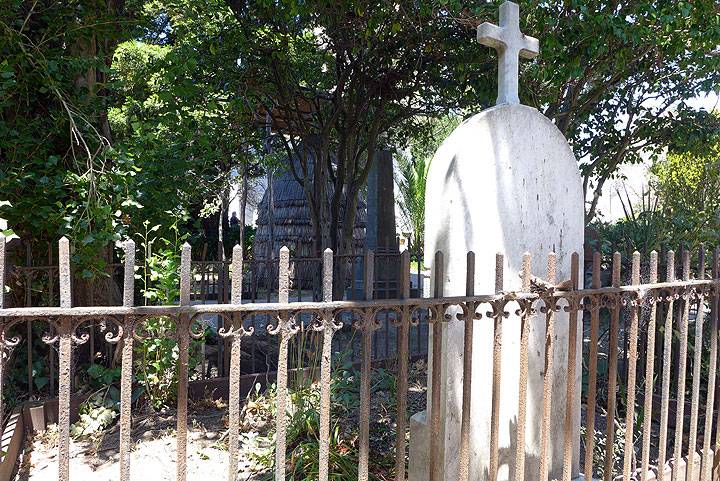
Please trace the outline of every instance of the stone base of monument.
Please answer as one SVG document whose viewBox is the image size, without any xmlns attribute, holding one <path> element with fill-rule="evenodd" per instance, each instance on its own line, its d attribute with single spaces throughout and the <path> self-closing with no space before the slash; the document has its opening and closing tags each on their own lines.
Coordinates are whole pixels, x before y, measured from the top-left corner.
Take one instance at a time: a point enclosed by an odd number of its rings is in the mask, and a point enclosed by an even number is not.
<svg viewBox="0 0 720 481">
<path fill-rule="evenodd" d="M 412 416 L 409 423 L 410 437 L 412 441 L 409 446 L 410 451 L 409 454 L 408 477 L 408 481 L 428 481 L 429 477 L 429 459 L 428 454 L 430 451 L 430 446 L 428 434 L 429 430 L 427 415 L 427 411 L 422 411 Z"/>
</svg>

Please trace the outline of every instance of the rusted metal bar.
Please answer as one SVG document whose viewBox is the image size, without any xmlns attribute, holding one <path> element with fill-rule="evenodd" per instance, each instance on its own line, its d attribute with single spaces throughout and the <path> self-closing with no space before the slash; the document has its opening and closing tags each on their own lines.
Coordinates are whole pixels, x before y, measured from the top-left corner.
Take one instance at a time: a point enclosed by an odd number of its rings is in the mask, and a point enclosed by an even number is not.
<svg viewBox="0 0 720 481">
<path fill-rule="evenodd" d="M 188 382 L 189 345 L 190 337 L 190 317 L 182 314 L 178 319 L 176 334 L 178 349 L 178 368 L 177 419 L 177 446 L 176 481 L 185 481 L 187 474 L 187 456 Z M 187 242 L 182 246 L 180 276 L 180 305 L 186 306 L 190 305 L 191 283 L 191 246 Z"/>
<path fill-rule="evenodd" d="M 690 429 L 688 443 L 688 460 L 686 479 L 690 481 L 694 481 L 695 455 L 697 451 L 697 434 L 700 397 L 701 365 L 701 359 L 703 347 L 703 328 L 705 312 L 704 307 L 704 295 L 701 294 L 698 298 L 696 319 L 695 321 L 696 327 L 694 343 L 693 375 L 691 401 Z M 705 248 L 701 246 L 699 250 L 698 269 L 697 277 L 702 279 L 705 278 Z M 690 298 L 686 302 L 690 304 Z"/>
<path fill-rule="evenodd" d="M 569 331 L 568 350 L 567 373 L 567 382 L 564 433 L 563 468 L 563 481 L 570 481 L 572 474 L 573 444 L 574 442 L 573 435 L 573 428 L 576 414 L 575 403 L 577 350 L 578 312 L 579 306 L 577 303 L 571 302 L 569 306 Z M 571 257 L 571 282 L 573 290 L 578 290 L 579 286 L 579 254 L 575 251 Z"/>
<path fill-rule="evenodd" d="M 339 327 L 332 315 L 323 314 L 316 329 L 323 332 L 323 339 L 321 365 L 321 381 L 320 418 L 319 457 L 319 481 L 328 481 L 329 477 L 330 424 L 331 380 L 332 358 L 332 338 Z M 333 281 L 333 252 L 330 248 L 323 251 L 322 278 L 322 289 L 323 301 L 328 302 L 332 301 Z"/>
<path fill-rule="evenodd" d="M 5 309 L 5 289 L 6 281 L 5 279 L 7 267 L 6 254 L 6 244 L 7 246 L 6 236 L 0 231 L 0 309 Z M 0 403 L 2 398 L 0 396 Z"/>
<path fill-rule="evenodd" d="M 680 341 L 678 365 L 677 398 L 675 434 L 674 455 L 674 460 L 680 460 L 682 456 L 684 423 L 685 386 L 686 380 L 687 351 L 688 347 L 688 325 L 690 302 L 689 297 L 682 300 L 682 315 L 680 321 Z M 683 250 L 683 280 L 689 280 L 690 272 L 690 252 L 687 250 Z M 671 477 L 672 481 L 677 481 L 680 469 L 673 469 Z"/>
<path fill-rule="evenodd" d="M 554 355 L 554 327 L 555 299 L 550 297 L 542 298 L 545 303 L 546 329 L 545 340 L 545 355 L 543 391 L 543 399 L 542 414 L 540 432 L 540 452 L 539 481 L 548 481 L 549 466 L 551 455 L 549 451 L 549 443 L 553 433 L 550 433 L 550 423 L 552 412 L 553 361 Z M 548 256 L 547 267 L 547 281 L 551 286 L 557 283 L 557 255 L 552 251 Z"/>
<path fill-rule="evenodd" d="M 710 334 L 710 353 L 706 404 L 705 409 L 705 423 L 703 433 L 703 455 L 701 476 L 700 477 L 701 481 L 707 481 L 712 479 L 712 465 L 711 444 L 713 421 L 716 382 L 715 378 L 717 373 L 718 329 L 718 290 L 714 289 L 710 291 L 711 325 Z M 713 279 L 717 279 L 719 275 L 719 269 L 720 251 L 716 247 L 713 254 L 711 275 Z"/>
<path fill-rule="evenodd" d="M 493 351 L 492 382 L 490 448 L 489 481 L 496 481 L 497 477 L 499 460 L 499 438 L 500 402 L 501 372 L 502 348 L 502 322 L 504 315 L 504 305 L 500 303 L 494 313 L 493 320 L 494 329 L 493 344 Z M 504 278 L 504 255 L 497 252 L 495 260 L 495 293 L 499 295 L 503 290 Z"/>
<path fill-rule="evenodd" d="M 58 407 L 59 411 L 58 420 L 59 435 L 58 476 L 59 481 L 69 481 L 70 418 L 70 402 L 72 371 L 72 334 L 71 323 L 69 319 L 61 318 L 59 325 L 59 384 Z M 70 248 L 68 239 L 64 237 L 59 240 L 59 270 L 60 308 L 72 308 L 71 272 L 70 265 Z"/>
<path fill-rule="evenodd" d="M 654 375 L 655 345 L 656 330 L 657 302 L 651 302 L 650 309 L 650 314 L 647 331 L 648 332 L 646 349 L 645 390 L 643 421 L 642 462 L 641 481 L 647 481 L 650 473 L 650 453 L 652 429 L 652 418 Z M 658 276 L 658 253 L 653 250 L 650 255 L 650 266 L 649 281 L 652 283 L 657 282 Z"/>
<path fill-rule="evenodd" d="M 397 324 L 397 350 L 398 360 L 397 383 L 397 409 L 396 450 L 395 477 L 396 481 L 404 481 L 406 468 L 405 461 L 406 447 L 407 405 L 408 383 L 409 332 L 411 321 L 411 315 L 410 308 L 403 308 Z M 410 253 L 406 250 L 400 256 L 400 296 L 404 299 L 410 299 Z"/>
<path fill-rule="evenodd" d="M 120 446 L 120 481 L 130 481 L 131 419 L 132 393 L 133 353 L 134 338 L 133 334 L 134 326 L 134 319 L 125 318 L 124 323 L 121 372 L 120 432 L 119 442 Z M 133 307 L 134 301 L 135 243 L 131 240 L 127 240 L 124 246 L 124 270 L 123 307 Z"/>
<path fill-rule="evenodd" d="M 26 369 L 29 395 L 33 397 L 34 391 L 33 364 L 33 353 L 32 348 L 33 344 L 32 325 L 33 320 L 28 320 L 26 323 L 26 344 L 27 354 Z M 32 252 L 30 243 L 26 243 L 26 266 L 28 267 L 25 285 L 25 306 L 30 307 L 32 306 L 32 281 L 33 277 L 32 264 Z M 50 349 L 50 356 L 52 356 L 52 349 Z"/>
<path fill-rule="evenodd" d="M 470 303 L 467 317 L 464 324 L 463 359 L 463 387 L 460 443 L 459 476 L 459 481 L 469 481 L 470 435 L 470 420 L 472 384 L 473 331 L 476 306 Z M 475 256 L 474 252 L 468 252 L 466 264 L 467 265 L 466 282 L 466 295 L 470 296 L 474 295 L 475 285 Z"/>
<path fill-rule="evenodd" d="M 60 316 L 72 317 L 137 315 L 142 316 L 175 316 L 184 315 L 195 316 L 204 314 L 253 313 L 260 311 L 264 313 L 274 313 L 318 310 L 323 309 L 343 310 L 411 306 L 418 308 L 428 308 L 437 305 L 437 298 L 428 298 L 363 301 L 334 301 L 330 303 L 315 302 L 289 303 L 258 303 L 238 305 L 222 304 L 181 306 L 177 305 L 151 306 L 139 306 L 132 308 L 105 306 L 89 307 L 77 307 L 69 309 L 53 308 L 9 308 L 3 310 L 2 317 L 7 318 L 21 319 Z M 678 288 L 689 290 L 696 288 L 720 286 L 720 280 L 692 281 L 683 281 L 646 284 L 639 286 L 644 293 Z M 506 298 L 508 294 L 486 294 L 488 295 L 442 297 L 444 304 L 457 305 L 469 302 L 489 303 Z M 627 286 L 581 290 L 582 297 L 619 295 L 637 292 L 638 287 Z M 513 300 L 537 300 L 540 296 L 535 293 L 511 292 Z M 552 294 L 546 294 L 543 296 L 558 299 L 581 294 L 557 290 Z"/>
<path fill-rule="evenodd" d="M 444 313 L 440 307 L 434 314 L 432 320 L 432 350 L 430 416 L 430 442 L 429 481 L 441 481 L 443 472 L 444 445 L 442 438 L 444 430 L 441 426 L 441 386 L 443 321 Z M 435 255 L 434 270 L 434 297 L 439 298 L 443 296 L 444 290 L 444 257 L 442 252 L 438 251 Z"/>
<path fill-rule="evenodd" d="M 529 338 L 531 326 L 529 321 L 532 309 L 532 304 L 526 301 L 523 306 L 521 302 L 520 317 L 521 328 L 520 351 L 519 382 L 519 394 L 517 424 L 515 461 L 515 479 L 524 481 L 525 461 L 525 441 L 526 433 L 528 373 L 529 369 L 528 365 L 529 361 L 528 351 L 529 347 Z M 526 252 L 523 256 L 522 263 L 522 292 L 530 292 L 532 273 L 532 258 L 530 253 Z"/>
<path fill-rule="evenodd" d="M 634 468 L 633 464 L 634 452 L 633 446 L 636 374 L 638 342 L 638 325 L 641 306 L 639 300 L 636 305 L 631 305 L 631 323 L 628 342 L 629 342 L 627 389 L 627 403 L 625 423 L 624 455 L 623 466 L 624 479 L 629 479 Z M 632 264 L 631 279 L 632 285 L 640 285 L 640 264 L 641 260 L 640 253 L 635 251 L 632 256 Z"/>
<path fill-rule="evenodd" d="M 585 479 L 589 480 L 593 479 L 593 458 L 595 438 L 595 421 L 597 393 L 597 369 L 598 355 L 599 321 L 600 305 L 599 298 L 592 296 L 590 308 L 590 334 L 589 353 L 588 384 L 588 396 L 586 417 L 587 426 L 586 447 L 585 451 L 584 470 Z M 592 280 L 592 287 L 598 289 L 601 285 L 601 254 L 596 250 L 593 255 Z"/>
<path fill-rule="evenodd" d="M 243 332 L 242 317 L 235 315 L 231 336 L 229 383 L 229 427 L 228 436 L 229 450 L 228 481 L 235 481 L 238 470 L 240 423 L 240 414 L 241 342 Z M 238 305 L 242 303 L 243 252 L 241 245 L 236 245 L 233 249 L 232 257 L 231 302 Z"/>
<path fill-rule="evenodd" d="M 287 314 L 278 316 L 278 326 L 269 332 L 280 335 L 279 343 L 276 407 L 277 411 L 276 428 L 276 481 L 284 481 L 286 469 L 286 425 L 288 390 L 287 384 L 288 356 L 288 345 L 290 338 L 298 331 L 294 323 L 294 319 Z M 287 303 L 289 299 L 289 260 L 290 252 L 286 245 L 280 249 L 278 274 L 279 282 L 278 296 L 281 303 Z"/>
<path fill-rule="evenodd" d="M 361 381 L 360 386 L 360 405 L 359 456 L 358 481 L 367 481 L 369 474 L 369 439 L 371 370 L 373 335 L 376 329 L 376 321 L 374 311 L 366 311 L 366 316 L 361 320 L 362 338 Z M 366 249 L 364 267 L 365 271 L 364 276 L 365 299 L 370 301 L 373 297 L 374 283 L 374 252 Z"/>
<path fill-rule="evenodd" d="M 4 309 L 5 305 L 5 288 L 6 282 L 5 277 L 7 268 L 6 253 L 6 236 L 0 231 L 0 310 Z M 4 400 L 3 396 L 4 380 L 4 366 L 6 351 L 5 343 L 0 340 L 0 426 L 4 426 Z"/>
<path fill-rule="evenodd" d="M 664 329 L 662 389 L 661 396 L 661 411 L 659 441 L 658 462 L 658 481 L 663 481 L 664 475 L 667 452 L 667 438 L 669 407 L 671 366 L 674 300 L 670 295 L 667 306 Z M 671 250 L 667 252 L 666 269 L 666 277 L 668 282 L 673 282 L 675 279 L 675 252 Z"/>
<path fill-rule="evenodd" d="M 621 301 L 619 297 L 614 297 L 611 309 L 610 340 L 608 370 L 608 402 L 606 424 L 606 441 L 604 473 L 604 481 L 610 481 L 612 478 L 612 474 L 614 466 L 613 452 L 615 432 L 615 416 L 617 388 L 618 344 L 618 329 L 621 307 Z M 621 253 L 615 252 L 613 256 L 613 261 L 612 284 L 616 287 L 620 285 L 621 265 Z"/>
</svg>

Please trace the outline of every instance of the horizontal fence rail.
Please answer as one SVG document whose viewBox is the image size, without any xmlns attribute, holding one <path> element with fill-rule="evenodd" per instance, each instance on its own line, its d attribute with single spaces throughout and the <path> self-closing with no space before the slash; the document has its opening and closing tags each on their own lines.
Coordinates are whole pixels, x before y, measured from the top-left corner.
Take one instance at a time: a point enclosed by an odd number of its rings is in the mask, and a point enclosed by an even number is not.
<svg viewBox="0 0 720 481">
<path fill-rule="evenodd" d="M 278 255 L 278 302 L 242 304 L 242 289 L 234 289 L 226 303 L 192 305 L 191 247 L 182 246 L 179 305 L 136 306 L 134 302 L 134 244 L 125 244 L 122 306 L 72 307 L 70 244 L 65 238 L 59 242 L 59 307 L 6 308 L 0 296 L 1 393 L 11 351 L 20 344 L 26 321 L 44 322 L 49 329 L 42 341 L 59 347 L 59 407 L 58 480 L 70 480 L 70 399 L 73 362 L 77 346 L 89 341 L 88 327 L 92 322 L 106 324 L 105 339 L 121 350 L 120 452 L 118 480 L 130 480 L 130 465 L 134 343 L 153 335 L 175 340 L 178 350 L 177 443 L 176 480 L 187 479 L 189 358 L 192 340 L 203 338 L 205 315 L 219 316 L 225 322 L 218 334 L 229 342 L 228 480 L 237 479 L 240 438 L 240 385 L 241 345 L 263 329 L 278 342 L 277 360 L 274 477 L 278 481 L 291 478 L 286 436 L 292 401 L 288 388 L 289 359 L 297 336 L 306 328 L 322 337 L 317 347 L 320 363 L 318 480 L 330 480 L 331 383 L 333 338 L 347 324 L 359 334 L 358 480 L 374 479 L 371 430 L 373 335 L 388 318 L 395 328 L 397 389 L 393 478 L 407 480 L 407 444 L 409 329 L 424 322 L 433 333 L 429 423 L 434 433 L 440 427 L 442 326 L 458 323 L 464 325 L 463 344 L 457 349 L 465 353 L 459 460 L 461 479 L 499 479 L 504 464 L 511 463 L 517 480 L 525 479 L 526 433 L 531 429 L 539 431 L 539 480 L 571 479 L 578 475 L 572 461 L 579 458 L 580 470 L 587 479 L 718 480 L 714 468 L 719 414 L 715 400 L 716 392 L 719 278 L 717 249 L 708 263 L 705 250 L 681 252 L 677 274 L 674 252 L 668 252 L 663 266 L 654 252 L 648 260 L 635 253 L 626 267 L 620 254 L 615 254 L 609 266 L 609 285 L 602 285 L 603 266 L 599 253 L 586 263 L 591 277 L 590 288 L 580 289 L 580 256 L 573 253 L 569 283 L 556 283 L 557 255 L 549 254 L 543 280 L 533 276 L 530 255 L 522 259 L 522 290 L 504 291 L 503 255 L 496 256 L 495 293 L 478 295 L 474 292 L 475 254 L 468 254 L 466 296 L 443 296 L 443 254 L 435 255 L 435 298 L 410 298 L 409 254 L 403 254 L 397 299 L 375 299 L 371 283 L 366 286 L 363 300 L 332 301 L 333 254 L 327 250 L 322 257 L 322 302 L 290 302 L 290 255 L 285 247 Z M 512 459 L 499 458 L 501 392 L 503 325 L 512 314 L 520 319 L 518 405 Z M 486 473 L 471 473 L 470 462 L 477 440 L 470 439 L 472 381 L 492 387 L 492 420 L 486 445 L 492 447 Z M 527 415 L 528 338 L 532 323 L 540 323 L 546 332 L 541 417 L 533 427 Z M 473 326 L 489 322 L 494 332 L 492 366 L 472 371 Z M 568 348 L 565 404 L 552 398 L 553 350 L 566 341 Z M 443 439 L 433 435 L 428 453 L 429 479 L 441 480 L 445 461 Z M 235 248 L 228 277 L 234 288 L 243 284 L 242 251 Z M 146 321 L 155 318 L 168 319 L 173 327 L 159 334 L 147 332 Z M 5 291 L 5 242 L 0 236 L 0 292 Z M 565 416 L 563 432 L 551 432 L 550 415 L 559 411 Z M 559 440 L 561 472 L 555 472 L 551 442 Z M 560 322 L 569 322 L 569 339 L 555 338 Z M 373 279 L 372 252 L 367 252 L 365 279 Z M 582 418 L 580 433 L 573 429 L 576 418 Z M 261 326 L 252 321 L 261 316 L 269 320 Z M 576 386 L 576 372 L 582 372 L 582 386 Z M 583 348 L 576 352 L 579 339 Z"/>
</svg>

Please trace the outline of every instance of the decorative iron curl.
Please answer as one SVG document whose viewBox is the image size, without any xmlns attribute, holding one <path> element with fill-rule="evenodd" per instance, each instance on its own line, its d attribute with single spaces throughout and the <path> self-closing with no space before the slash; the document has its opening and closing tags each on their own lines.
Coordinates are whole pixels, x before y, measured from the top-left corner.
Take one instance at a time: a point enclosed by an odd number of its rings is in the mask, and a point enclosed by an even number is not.
<svg viewBox="0 0 720 481">
<path fill-rule="evenodd" d="M 495 319 L 508 318 L 510 314 L 509 312 L 505 310 L 506 306 L 511 301 L 505 298 L 500 298 L 502 299 L 495 300 L 488 303 L 491 310 L 486 312 L 486 317 Z"/>
<path fill-rule="evenodd" d="M 290 337 L 296 334 L 299 330 L 299 326 L 296 325 L 295 318 L 295 313 L 284 311 L 285 312 L 275 313 L 274 316 L 276 321 L 275 325 L 269 324 L 266 327 L 269 334 L 274 336 L 275 335 L 282 334 Z"/>
<path fill-rule="evenodd" d="M 16 319 L 9 322 L 3 322 L 0 328 L 0 345 L 6 349 L 6 350 L 10 350 L 20 344 L 22 338 L 18 335 L 9 336 L 9 331 L 16 325 L 26 321 L 22 319 Z"/>
<path fill-rule="evenodd" d="M 420 313 L 424 311 L 424 308 L 417 306 L 409 306 L 409 313 L 410 325 L 415 327 L 420 325 Z"/>
<path fill-rule="evenodd" d="M 72 340 L 77 345 L 85 344 L 90 338 L 89 332 L 83 332 L 78 335 L 78 331 L 82 328 L 82 324 L 91 321 L 100 320 L 101 328 L 101 332 L 104 332 L 104 339 L 111 344 L 116 344 L 122 339 L 124 332 L 123 322 L 116 316 L 108 315 L 101 318 L 94 316 L 87 316 L 78 318 L 70 327 Z M 115 331 L 108 329 L 107 321 L 115 325 L 116 329 Z"/>
<path fill-rule="evenodd" d="M 680 295 L 679 289 L 676 287 L 668 287 L 663 289 L 666 293 L 663 300 L 667 302 L 671 301 L 675 301 L 679 300 L 681 296 Z"/>
<path fill-rule="evenodd" d="M 534 303 L 534 299 L 515 299 L 515 302 L 519 305 L 515 312 L 516 315 L 522 318 L 528 318 L 537 312 L 535 310 L 533 307 Z"/>
<path fill-rule="evenodd" d="M 205 320 L 201 319 L 197 320 L 191 320 L 188 325 L 188 332 L 190 337 L 195 340 L 200 340 L 204 338 L 205 332 L 205 328 L 209 324 Z"/>
<path fill-rule="evenodd" d="M 329 309 L 323 309 L 315 315 L 311 324 L 311 329 L 316 332 L 323 332 L 330 331 L 335 332 L 343 328 L 343 322 L 338 320 L 337 319 L 334 312 Z"/>
<path fill-rule="evenodd" d="M 465 322 L 482 319 L 483 315 L 478 308 L 481 303 L 472 301 L 469 301 L 458 304 L 461 310 L 461 312 L 456 313 L 455 316 L 457 320 Z"/>
<path fill-rule="evenodd" d="M 582 301 L 580 296 L 569 294 L 570 295 L 565 295 L 560 298 L 566 301 L 567 305 L 566 305 L 561 309 L 567 313 L 577 312 L 581 310 L 582 306 Z"/>
<path fill-rule="evenodd" d="M 559 312 L 561 308 L 558 303 L 558 299 L 551 295 L 542 295 L 537 299 L 543 301 L 543 306 L 539 308 L 539 312 L 547 316 L 551 313 Z"/>
<path fill-rule="evenodd" d="M 349 310 L 359 314 L 360 320 L 355 321 L 353 324 L 354 328 L 360 331 L 368 331 L 372 332 L 380 329 L 381 325 L 376 316 L 380 311 L 385 310 L 384 308 L 370 307 L 371 308 L 351 309 Z"/>
<path fill-rule="evenodd" d="M 710 286 L 706 285 L 693 286 L 691 295 L 693 300 L 700 302 L 709 294 L 710 290 Z"/>
<path fill-rule="evenodd" d="M 695 299 L 695 288 L 692 286 L 684 286 L 680 288 L 680 297 L 685 301 L 689 301 Z"/>
<path fill-rule="evenodd" d="M 606 293 L 608 294 L 603 294 L 601 298 L 600 307 L 604 307 L 612 310 L 620 307 L 621 303 L 621 298 L 620 300 L 621 295 L 617 293 Z"/>
<path fill-rule="evenodd" d="M 50 330 L 44 332 L 41 338 L 42 342 L 48 345 L 52 345 L 56 343 L 60 338 L 60 334 L 62 326 L 60 321 L 56 318 L 48 318 L 47 321 L 49 325 Z"/>
<path fill-rule="evenodd" d="M 251 325 L 247 330 L 244 326 L 244 316 L 240 313 L 236 313 L 229 316 L 223 313 L 224 314 L 219 314 L 226 322 L 230 321 L 230 327 L 222 327 L 218 329 L 218 335 L 223 338 L 241 338 L 251 336 L 254 334 L 255 329 Z M 233 324 L 238 324 L 237 326 L 233 326 Z"/>
</svg>

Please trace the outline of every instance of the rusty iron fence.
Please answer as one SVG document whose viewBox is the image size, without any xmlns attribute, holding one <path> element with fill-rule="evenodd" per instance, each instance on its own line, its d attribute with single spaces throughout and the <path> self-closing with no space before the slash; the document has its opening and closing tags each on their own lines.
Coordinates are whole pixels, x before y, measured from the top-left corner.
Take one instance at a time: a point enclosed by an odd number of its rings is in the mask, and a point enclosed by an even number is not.
<svg viewBox="0 0 720 481">
<path fill-rule="evenodd" d="M 41 249 L 42 257 L 36 254 L 28 242 L 22 246 L 22 262 L 14 262 L 7 271 L 6 285 L 10 287 L 9 304 L 14 307 L 42 307 L 55 305 L 59 296 L 57 252 L 51 243 Z M 232 296 L 231 270 L 233 261 L 207 259 L 207 244 L 198 249 L 198 256 L 192 259 L 191 304 L 228 304 Z M 279 297 L 278 282 L 279 257 L 265 259 L 254 259 L 244 262 L 243 269 L 242 296 L 243 302 L 277 302 Z M 229 375 L 230 342 L 217 336 L 218 330 L 226 328 L 226 320 L 221 316 L 209 314 L 203 317 L 215 332 L 211 339 L 204 339 L 200 346 L 201 363 L 194 377 L 198 379 L 225 378 Z M 57 350 L 37 345 L 42 335 L 32 321 L 27 321 L 24 335 L 27 385 L 26 394 L 31 397 L 38 395 L 34 380 L 39 375 L 35 362 L 38 356 L 47 368 L 48 387 L 52 393 L 56 390 Z M 288 298 L 297 301 L 319 300 L 321 295 L 322 258 L 290 258 Z M 104 265 L 102 278 L 110 288 L 96 289 L 94 282 L 88 282 L 85 295 L 81 297 L 73 290 L 72 305 L 90 307 L 118 305 L 123 292 L 123 265 L 117 261 Z M 382 253 L 374 256 L 373 297 L 378 298 L 394 298 L 398 296 L 400 272 L 400 253 Z M 102 334 L 103 322 L 91 321 L 86 327 L 89 338 L 82 356 L 83 361 L 96 362 L 112 368 L 120 360 L 114 344 L 106 342 Z M 334 264 L 344 263 L 348 274 L 342 299 L 350 300 L 364 298 L 366 280 L 364 266 L 368 258 L 366 253 L 334 256 Z M 243 366 L 243 374 L 261 374 L 276 368 L 273 354 L 258 348 L 258 335 L 245 342 L 247 362 Z M 374 333 L 373 360 L 380 361 L 394 358 L 394 327 L 391 314 L 385 314 L 381 327 Z M 416 356 L 427 356 L 427 326 L 416 326 L 411 333 L 411 353 Z M 411 296 L 418 297 L 422 295 L 424 277 L 420 260 L 411 278 Z M 250 328 L 263 327 L 267 322 L 267 316 L 255 316 L 250 322 Z M 346 349 L 352 350 L 358 344 L 352 336 L 346 336 Z M 71 272 L 71 285 L 77 286 L 82 279 L 77 273 Z M 141 293 L 135 289 L 135 302 L 142 302 Z"/>
<path fill-rule="evenodd" d="M 470 437 L 470 404 L 473 378 L 492 387 L 491 429 L 486 443 L 491 447 L 487 478 L 496 481 L 501 463 L 499 455 L 499 419 L 503 323 L 513 314 L 520 319 L 518 407 L 514 457 L 504 462 L 514 466 L 515 479 L 525 479 L 526 434 L 531 428 L 540 432 L 538 480 L 547 481 L 551 475 L 551 440 L 562 439 L 562 472 L 551 476 L 568 481 L 574 477 L 573 458 L 579 458 L 584 479 L 697 480 L 719 479 L 714 456 L 720 423 L 716 395 L 719 277 L 719 250 L 707 262 L 705 250 L 682 252 L 677 276 L 674 252 L 668 252 L 664 279 L 659 279 L 658 257 L 654 252 L 642 273 L 640 254 L 633 255 L 627 284 L 620 254 L 613 255 L 610 286 L 601 285 L 601 256 L 592 258 L 591 287 L 580 288 L 580 255 L 572 254 L 571 280 L 557 286 L 557 255 L 550 254 L 540 282 L 534 275 L 529 254 L 522 259 L 522 290 L 504 292 L 503 255 L 496 256 L 495 293 L 475 293 L 475 255 L 468 253 L 465 297 L 444 297 L 444 255 L 437 252 L 434 261 L 435 290 L 431 298 L 410 298 L 409 276 L 401 276 L 397 299 L 373 300 L 372 283 L 366 283 L 364 300 L 332 301 L 333 254 L 328 250 L 323 257 L 323 299 L 318 302 L 290 302 L 290 251 L 280 250 L 278 276 L 279 298 L 273 303 L 242 303 L 242 252 L 235 248 L 230 273 L 233 294 L 226 304 L 192 304 L 191 247 L 185 244 L 182 251 L 179 305 L 135 307 L 134 302 L 134 244 L 126 244 L 122 307 L 72 307 L 69 242 L 63 238 L 59 251 L 59 308 L 5 308 L 0 300 L 0 337 L 4 364 L 10 351 L 19 344 L 23 324 L 30 319 L 47 323 L 49 330 L 43 341 L 59 345 L 59 413 L 58 480 L 70 480 L 70 398 L 74 347 L 89 340 L 85 325 L 101 319 L 114 325 L 105 338 L 122 346 L 119 479 L 130 480 L 132 406 L 131 402 L 134 343 L 148 335 L 144 322 L 161 316 L 175 321 L 175 331 L 163 333 L 176 341 L 179 351 L 178 375 L 176 480 L 186 480 L 188 446 L 188 363 L 191 339 L 202 336 L 204 315 L 218 315 L 227 322 L 219 333 L 230 342 L 228 479 L 234 480 L 238 471 L 241 401 L 239 391 L 242 344 L 259 332 L 248 323 L 255 317 L 264 316 L 270 320 L 263 328 L 278 340 L 276 396 L 275 480 L 286 480 L 288 461 L 286 433 L 289 408 L 288 379 L 290 345 L 308 318 L 307 327 L 321 334 L 320 357 L 319 480 L 329 480 L 332 340 L 346 322 L 361 336 L 358 432 L 358 480 L 368 480 L 372 461 L 370 437 L 372 349 L 381 314 L 390 312 L 396 329 L 397 369 L 397 407 L 394 480 L 406 480 L 407 463 L 409 331 L 418 322 L 430 326 L 433 363 L 428 378 L 431 389 L 429 424 L 433 433 L 440 433 L 442 350 L 443 326 L 456 323 L 464 327 L 463 362 L 460 480 L 472 479 L 468 468 L 473 446 Z M 542 405 L 537 427 L 528 418 L 529 335 L 538 322 L 545 332 Z M 568 318 L 567 360 L 566 399 L 564 404 L 552 399 L 553 369 L 557 321 Z M 493 324 L 493 363 L 482 373 L 472 373 L 473 327 L 480 322 Z M 429 480 L 440 481 L 443 464 L 443 439 L 435 435 L 429 440 Z M 550 414 L 559 410 L 565 415 L 563 433 L 550 431 Z M 4 288 L 4 238 L 0 237 L 0 289 Z M 648 339 L 640 346 L 640 324 L 647 324 Z M 402 272 L 409 272 L 409 254 L 401 255 Z M 582 434 L 573 430 L 573 420 L 582 415 Z M 367 262 L 365 277 L 372 280 L 375 262 Z M 626 374 L 618 371 L 620 357 L 628 364 Z M 576 370 L 582 370 L 583 386 L 576 386 Z M 646 351 L 644 367 L 639 366 L 639 350 Z M 627 350 L 620 344 L 627 330 Z M 581 335 L 582 351 L 576 350 Z"/>
</svg>

